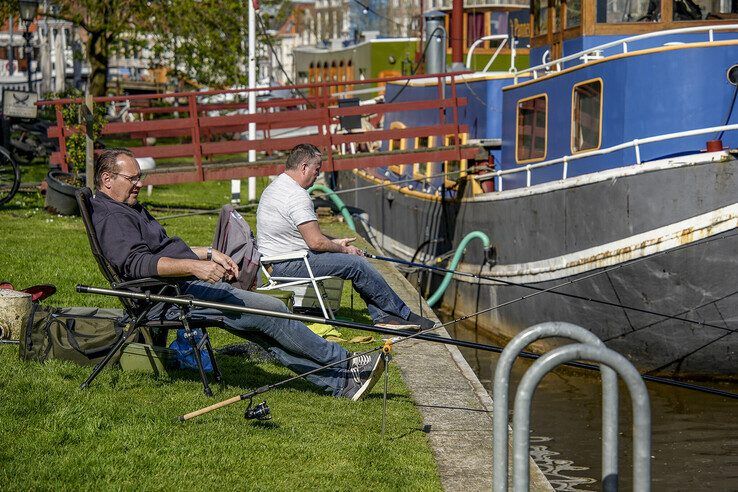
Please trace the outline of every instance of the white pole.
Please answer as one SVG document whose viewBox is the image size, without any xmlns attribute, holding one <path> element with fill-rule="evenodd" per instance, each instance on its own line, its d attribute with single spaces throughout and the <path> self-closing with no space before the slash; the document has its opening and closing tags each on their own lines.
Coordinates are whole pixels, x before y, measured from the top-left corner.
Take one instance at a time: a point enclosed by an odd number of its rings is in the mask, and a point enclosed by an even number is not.
<svg viewBox="0 0 738 492">
<path fill-rule="evenodd" d="M 256 88 L 256 59 L 255 55 L 256 43 L 256 24 L 254 4 L 254 0 L 247 0 L 249 5 L 248 16 L 248 31 L 249 41 L 248 56 L 249 60 L 248 73 L 248 81 L 250 90 Z M 251 202 L 256 200 L 256 177 L 249 177 L 248 182 L 248 200 Z M 253 90 L 249 92 L 248 100 L 249 104 L 249 114 L 256 114 L 256 94 Z M 249 134 L 249 140 L 253 142 L 256 138 L 256 126 L 253 121 L 249 126 L 248 130 Z M 248 162 L 252 163 L 256 161 L 256 151 L 252 149 L 248 154 Z"/>
</svg>

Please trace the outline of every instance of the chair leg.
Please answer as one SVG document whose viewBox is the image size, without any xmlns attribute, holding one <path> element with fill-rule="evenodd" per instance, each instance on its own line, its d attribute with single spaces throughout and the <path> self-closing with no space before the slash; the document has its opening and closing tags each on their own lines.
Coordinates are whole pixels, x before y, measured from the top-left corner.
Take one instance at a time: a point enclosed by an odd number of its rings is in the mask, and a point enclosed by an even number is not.
<svg viewBox="0 0 738 492">
<path fill-rule="evenodd" d="M 92 382 L 110 361 L 115 354 L 119 351 L 126 340 L 131 339 L 129 338 L 141 328 L 135 321 L 129 330 L 123 334 L 119 340 L 102 360 L 96 364 L 92 372 L 84 382 L 80 385 L 80 389 L 85 389 L 89 387 Z"/>
<path fill-rule="evenodd" d="M 195 334 L 190 327 L 187 321 L 185 312 L 181 309 L 180 314 L 180 320 L 182 323 L 185 330 L 185 337 L 193 350 L 196 362 L 203 385 L 203 391 L 206 396 L 212 396 L 213 394 L 211 389 L 210 389 L 206 373 L 204 369 L 198 344 L 195 339 Z"/>
<path fill-rule="evenodd" d="M 213 367 L 214 379 L 218 382 L 222 382 L 222 374 L 219 369 L 215 355 L 206 329 L 202 327 L 203 337 L 203 344 L 207 351 L 211 361 Z"/>
<path fill-rule="evenodd" d="M 332 310 L 328 304 L 327 306 L 328 297 L 325 288 L 324 284 L 321 282 L 316 282 L 319 289 L 316 293 L 323 312 L 326 319 L 334 319 L 334 316 Z"/>
</svg>

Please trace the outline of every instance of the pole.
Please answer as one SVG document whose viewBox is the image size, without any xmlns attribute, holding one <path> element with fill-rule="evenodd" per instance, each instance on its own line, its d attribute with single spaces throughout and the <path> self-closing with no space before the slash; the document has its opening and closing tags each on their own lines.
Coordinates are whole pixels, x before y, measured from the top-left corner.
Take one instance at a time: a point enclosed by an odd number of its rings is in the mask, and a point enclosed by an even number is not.
<svg viewBox="0 0 738 492">
<path fill-rule="evenodd" d="M 191 307 L 201 307 L 214 309 L 227 312 L 236 312 L 294 320 L 310 323 L 322 323 L 330 326 L 343 327 L 390 335 L 397 338 L 393 343 L 409 338 L 499 353 L 503 351 L 502 347 L 461 340 L 426 333 L 444 326 L 448 326 L 460 320 L 454 320 L 437 327 L 419 332 L 390 329 L 349 321 L 283 312 L 265 310 L 214 302 L 144 293 L 87 286 L 77 284 L 76 292 L 82 293 L 97 294 L 125 298 L 166 303 Z M 641 376 L 645 380 L 730 398 L 738 399 L 738 394 L 722 390 L 645 374 Z M 590 370 L 599 371 L 599 367 L 591 364 L 572 362 L 568 362 L 567 366 Z M 520 352 L 519 357 L 531 359 L 539 359 L 539 355 L 528 352 Z"/>
<path fill-rule="evenodd" d="M 248 68 L 249 92 L 248 96 L 249 114 L 256 115 L 256 92 L 253 90 L 256 86 L 256 58 L 255 54 L 256 40 L 256 9 L 254 3 L 255 0 L 248 0 L 249 10 L 248 27 L 249 45 L 248 50 L 249 64 Z M 256 178 L 252 176 L 248 178 L 248 201 L 252 202 L 256 200 Z M 250 122 L 248 127 L 249 141 L 254 142 L 256 139 L 256 126 L 255 122 Z M 253 164 L 256 160 L 256 150 L 250 149 L 248 153 L 248 162 Z"/>
<path fill-rule="evenodd" d="M 9 33 L 8 56 L 8 72 L 11 77 L 14 73 L 14 59 L 15 57 L 13 41 L 14 34 L 13 30 L 14 26 L 14 20 L 12 14 L 9 18 Z"/>
<path fill-rule="evenodd" d="M 31 34 L 30 30 L 31 22 L 26 22 L 26 30 L 24 36 L 26 42 L 25 46 L 25 50 L 27 65 L 27 81 L 28 91 L 31 92 L 33 91 L 32 84 L 32 61 Z"/>
<path fill-rule="evenodd" d="M 463 50 L 462 46 L 463 36 L 463 0 L 453 0 L 452 9 L 452 19 L 451 40 L 452 62 L 452 70 L 458 70 L 460 64 L 463 68 Z"/>
<path fill-rule="evenodd" d="M 88 91 L 85 97 L 85 105 L 86 109 L 85 114 L 85 126 L 86 130 L 85 135 L 86 148 L 85 165 L 85 176 L 86 186 L 92 190 L 94 190 L 94 151 L 93 128 L 94 126 L 93 97 Z"/>
</svg>

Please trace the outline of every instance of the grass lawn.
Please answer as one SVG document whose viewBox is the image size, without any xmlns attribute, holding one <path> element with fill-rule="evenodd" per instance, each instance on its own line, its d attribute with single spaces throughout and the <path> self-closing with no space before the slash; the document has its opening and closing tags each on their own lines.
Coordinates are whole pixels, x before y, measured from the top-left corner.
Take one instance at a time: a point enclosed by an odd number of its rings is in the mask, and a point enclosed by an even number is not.
<svg viewBox="0 0 738 492">
<path fill-rule="evenodd" d="M 55 361 L 43 365 L 18 361 L 16 346 L 0 345 L 0 487 L 4 490 L 52 489 L 139 489 L 192 490 L 208 488 L 275 490 L 440 490 L 436 467 L 418 414 L 396 368 L 391 365 L 386 437 L 380 437 L 382 402 L 381 384 L 361 403 L 324 396 L 301 380 L 263 395 L 272 409 L 274 420 L 265 423 L 243 420 L 244 404 L 236 404 L 183 424 L 176 420 L 179 415 L 290 376 L 289 370 L 262 360 L 220 355 L 225 384 L 213 386 L 215 398 L 204 397 L 197 374 L 179 371 L 159 380 L 145 374 L 111 369 L 104 371 L 87 391 L 78 388 L 91 369 Z M 73 287 L 78 283 L 107 287 L 93 260 L 80 219 L 54 216 L 44 211 L 40 196 L 20 192 L 12 203 L 0 210 L 0 278 L 22 288 L 37 283 L 54 283 L 59 292 L 47 301 L 54 305 L 117 307 L 115 298 L 77 294 Z M 215 207 L 228 199 L 230 191 L 227 182 L 156 188 L 148 203 L 159 208 Z M 194 245 L 210 244 L 217 217 L 208 215 L 165 220 L 167 231 Z M 357 295 L 353 299 L 355 310 L 349 309 L 349 291 L 347 287 L 339 316 L 366 322 L 365 307 Z M 217 329 L 212 331 L 215 347 L 243 342 L 239 338 Z M 380 344 L 378 335 L 373 345 L 346 344 L 348 350 L 362 350 Z M 343 339 L 368 334 L 341 328 Z M 339 223 L 326 225 L 335 233 L 348 231 Z M 253 212 L 246 218 L 253 223 Z"/>
</svg>

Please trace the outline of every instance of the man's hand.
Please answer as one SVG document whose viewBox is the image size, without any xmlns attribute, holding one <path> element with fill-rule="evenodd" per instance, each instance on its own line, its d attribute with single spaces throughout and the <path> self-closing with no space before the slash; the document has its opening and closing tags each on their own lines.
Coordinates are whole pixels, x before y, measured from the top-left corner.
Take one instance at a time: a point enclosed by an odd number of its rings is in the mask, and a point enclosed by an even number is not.
<svg viewBox="0 0 738 492">
<path fill-rule="evenodd" d="M 309 249 L 316 252 L 332 252 L 359 255 L 357 256 L 363 256 L 363 252 L 359 249 L 349 244 L 357 239 L 355 237 L 335 239 L 329 239 L 321 232 L 317 221 L 309 221 L 298 226 L 298 230 L 303 237 Z"/>
<path fill-rule="evenodd" d="M 332 239 L 333 242 L 341 247 L 343 253 L 356 255 L 360 256 L 364 256 L 363 251 L 349 244 L 356 240 L 356 237 L 350 237 L 348 238 L 342 238 Z"/>
<path fill-rule="evenodd" d="M 157 274 L 161 276 L 172 277 L 193 275 L 201 280 L 213 283 L 223 280 L 227 281 L 238 276 L 239 270 L 235 262 L 228 256 L 216 250 L 212 250 L 212 259 L 207 261 L 207 248 L 193 248 L 193 250 L 200 258 L 199 260 L 181 259 L 176 259 L 164 257 L 159 259 L 157 266 Z"/>
<path fill-rule="evenodd" d="M 191 269 L 191 273 L 201 280 L 213 283 L 223 280 L 226 274 L 226 270 L 218 263 L 214 261 L 200 260 L 194 260 Z"/>
<path fill-rule="evenodd" d="M 221 266 L 224 270 L 227 276 L 224 279 L 229 280 L 237 277 L 239 272 L 238 266 L 229 256 L 214 249 L 212 251 L 212 262 L 213 262 Z"/>
</svg>

